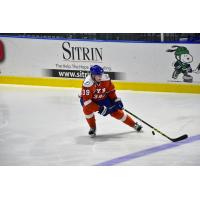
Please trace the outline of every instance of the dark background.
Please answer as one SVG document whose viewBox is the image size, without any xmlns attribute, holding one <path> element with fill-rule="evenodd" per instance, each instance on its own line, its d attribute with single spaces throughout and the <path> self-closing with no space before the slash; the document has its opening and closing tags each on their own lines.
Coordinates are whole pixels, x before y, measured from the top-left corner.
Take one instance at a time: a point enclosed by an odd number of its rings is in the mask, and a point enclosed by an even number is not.
<svg viewBox="0 0 200 200">
<path fill-rule="evenodd" d="M 160 42 L 161 40 L 161 33 L 4 33 L 0 34 L 1 35 L 14 36 L 33 37 L 54 38 L 78 39 L 102 40 L 124 40 L 139 41 Z M 180 41 L 187 42 L 195 42 L 200 43 L 200 33 L 164 33 L 164 42 L 182 42 Z"/>
</svg>

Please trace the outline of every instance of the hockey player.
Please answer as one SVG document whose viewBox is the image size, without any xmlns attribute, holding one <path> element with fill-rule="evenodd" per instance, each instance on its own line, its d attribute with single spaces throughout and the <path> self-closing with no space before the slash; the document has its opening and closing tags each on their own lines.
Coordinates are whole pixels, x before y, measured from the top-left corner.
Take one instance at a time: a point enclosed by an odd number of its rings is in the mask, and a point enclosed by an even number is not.
<svg viewBox="0 0 200 200">
<path fill-rule="evenodd" d="M 92 138 L 96 136 L 96 124 L 95 117 L 94 113 L 97 112 L 101 115 L 103 116 L 107 116 L 109 114 L 113 117 L 119 120 L 120 120 L 127 125 L 133 128 L 138 132 L 142 129 L 142 126 L 137 123 L 129 116 L 123 111 L 123 104 L 120 98 L 117 97 L 115 92 L 115 88 L 108 75 L 103 73 L 104 72 L 103 68 L 98 65 L 95 65 L 90 68 L 90 73 L 85 79 L 82 86 L 82 89 L 80 101 L 83 108 L 84 113 L 89 126 L 90 127 L 89 134 Z"/>
</svg>

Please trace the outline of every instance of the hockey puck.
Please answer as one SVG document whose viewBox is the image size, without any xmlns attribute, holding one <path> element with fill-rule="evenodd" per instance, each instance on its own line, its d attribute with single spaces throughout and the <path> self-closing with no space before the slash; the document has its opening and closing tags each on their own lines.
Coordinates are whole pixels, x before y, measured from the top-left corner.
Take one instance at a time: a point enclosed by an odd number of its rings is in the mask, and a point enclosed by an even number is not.
<svg viewBox="0 0 200 200">
<path fill-rule="evenodd" d="M 156 132 L 152 131 L 152 134 L 155 135 L 155 133 Z"/>
</svg>

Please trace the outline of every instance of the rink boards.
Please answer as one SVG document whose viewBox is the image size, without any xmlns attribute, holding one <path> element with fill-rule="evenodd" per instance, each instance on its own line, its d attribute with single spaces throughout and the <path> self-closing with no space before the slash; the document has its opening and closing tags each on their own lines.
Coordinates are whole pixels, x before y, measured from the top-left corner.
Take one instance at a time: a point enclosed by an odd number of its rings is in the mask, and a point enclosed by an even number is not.
<svg viewBox="0 0 200 200">
<path fill-rule="evenodd" d="M 109 74 L 111 78 L 115 83 L 117 89 L 124 90 L 149 91 L 166 92 L 191 93 L 200 93 L 200 69 L 197 71 L 200 60 L 200 44 L 179 43 L 175 44 L 169 43 L 142 43 L 127 41 L 129 42 L 105 41 L 73 40 L 63 39 L 41 39 L 13 37 L 4 37 L 0 36 L 1 45 L 0 52 L 0 83 L 5 84 L 13 84 L 32 85 L 45 86 L 68 87 L 80 88 L 83 80 L 87 75 L 90 67 L 95 64 L 101 65 L 104 69 L 105 73 Z M 175 79 L 171 78 L 174 71 L 174 63 L 185 54 L 189 55 L 191 58 L 190 64 L 192 72 L 189 75 L 191 80 L 186 82 L 182 73 Z M 181 56 L 177 58 L 177 52 Z M 175 51 L 168 52 L 169 49 Z"/>
</svg>

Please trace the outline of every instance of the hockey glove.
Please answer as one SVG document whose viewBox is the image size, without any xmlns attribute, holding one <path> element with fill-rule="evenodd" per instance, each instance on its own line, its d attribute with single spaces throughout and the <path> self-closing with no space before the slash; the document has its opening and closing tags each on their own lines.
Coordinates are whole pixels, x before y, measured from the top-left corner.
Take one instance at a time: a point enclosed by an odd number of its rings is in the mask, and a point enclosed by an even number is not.
<svg viewBox="0 0 200 200">
<path fill-rule="evenodd" d="M 114 105 L 110 107 L 101 106 L 98 112 L 100 114 L 104 116 L 106 116 L 111 113 L 117 110 L 118 109 L 120 109 L 115 105 Z"/>
<path fill-rule="evenodd" d="M 123 108 L 124 107 L 122 102 L 120 98 L 116 98 L 118 99 L 115 99 L 114 104 L 118 109 L 122 110 Z"/>
<path fill-rule="evenodd" d="M 99 109 L 98 113 L 101 115 L 105 116 L 109 114 L 109 109 L 107 107 L 103 106 L 102 105 Z"/>
</svg>

